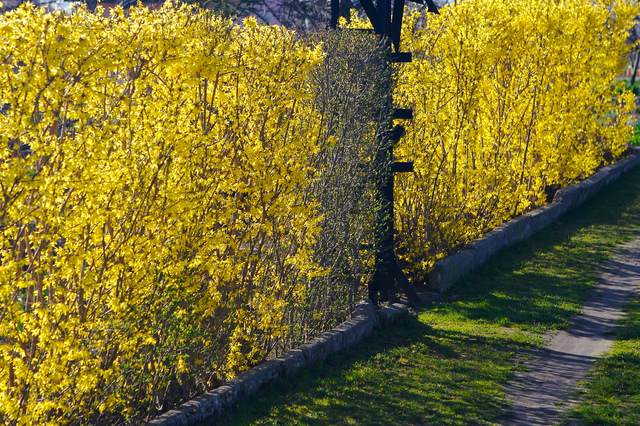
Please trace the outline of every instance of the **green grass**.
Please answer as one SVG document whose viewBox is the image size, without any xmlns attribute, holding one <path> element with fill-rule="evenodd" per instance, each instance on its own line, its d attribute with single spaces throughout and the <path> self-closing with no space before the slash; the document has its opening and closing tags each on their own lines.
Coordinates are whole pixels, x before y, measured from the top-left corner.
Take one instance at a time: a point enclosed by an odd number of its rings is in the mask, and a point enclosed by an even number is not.
<svg viewBox="0 0 640 426">
<path fill-rule="evenodd" d="M 600 425 L 640 425 L 640 300 L 636 300 L 628 306 L 629 315 L 623 322 L 617 332 L 616 341 L 611 352 L 604 359 L 598 360 L 582 397 L 582 402 L 573 410 L 571 417 L 583 424 Z"/>
<path fill-rule="evenodd" d="M 640 122 L 634 126 L 634 132 L 631 138 L 631 145 L 636 146 L 640 146 Z"/>
<path fill-rule="evenodd" d="M 640 171 L 634 171 L 555 225 L 528 241 L 503 252 L 480 270 L 456 286 L 443 301 L 428 307 L 398 325 L 380 331 L 351 350 L 305 371 L 302 375 L 274 383 L 254 398 L 241 404 L 222 424 L 295 424 L 324 425 L 355 424 L 380 425 L 449 424 L 490 424 L 495 422 L 505 404 L 503 386 L 518 365 L 516 353 L 542 345 L 545 332 L 568 327 L 571 317 L 579 311 L 587 291 L 596 283 L 599 274 L 598 265 L 610 257 L 616 246 L 632 239 L 640 230 Z"/>
</svg>

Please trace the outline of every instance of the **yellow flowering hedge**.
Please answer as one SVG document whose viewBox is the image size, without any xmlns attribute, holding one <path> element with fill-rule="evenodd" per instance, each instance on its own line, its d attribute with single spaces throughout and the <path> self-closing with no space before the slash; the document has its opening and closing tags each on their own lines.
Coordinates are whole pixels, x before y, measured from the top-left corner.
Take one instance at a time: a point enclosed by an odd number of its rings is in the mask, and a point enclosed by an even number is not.
<svg viewBox="0 0 640 426">
<path fill-rule="evenodd" d="M 402 158 L 415 160 L 415 174 L 402 174 L 398 179 L 396 208 L 402 256 L 412 271 L 421 276 L 441 257 L 512 217 L 547 202 L 555 189 L 591 175 L 599 166 L 612 162 L 625 152 L 631 132 L 628 113 L 635 107 L 631 93 L 616 96 L 613 83 L 622 70 L 631 47 L 626 40 L 634 18 L 640 11 L 636 2 L 628 0 L 465 0 L 443 8 L 440 15 L 429 15 L 424 22 L 418 13 L 410 14 L 405 22 L 403 50 L 413 51 L 414 62 L 399 67 L 395 103 L 413 107 L 415 118 L 395 152 Z"/>
<path fill-rule="evenodd" d="M 358 294 L 358 279 L 365 278 L 369 256 L 359 246 L 370 238 L 370 214 L 362 203 L 372 190 L 361 178 L 357 189 L 335 171 L 344 168 L 351 175 L 369 176 L 368 161 L 375 156 L 375 147 L 358 146 L 359 136 L 370 143 L 375 139 L 374 104 L 365 120 L 354 111 L 370 81 L 381 87 L 385 84 L 364 74 L 343 86 L 331 80 L 344 63 L 325 55 L 320 41 L 304 42 L 287 29 L 259 25 L 249 18 L 240 25 L 191 7 L 166 4 L 159 12 L 134 7 L 127 16 L 120 9 L 92 14 L 81 8 L 71 15 L 48 13 L 29 5 L 0 16 L 0 304 L 0 422 L 24 424 L 107 423 L 135 422 L 214 385 L 334 321 Z M 397 219 L 403 257 L 416 274 L 428 270 L 434 260 L 512 216 L 545 202 L 552 189 L 586 176 L 623 153 L 630 130 L 626 120 L 633 103 L 629 95 L 614 96 L 613 83 L 629 47 L 623 42 L 637 8 L 625 0 L 609 4 L 584 0 L 466 0 L 423 22 L 418 14 L 410 14 L 405 30 L 405 48 L 414 51 L 414 63 L 399 67 L 395 104 L 414 107 L 416 118 L 396 151 L 399 157 L 416 160 L 416 174 L 398 177 Z M 315 84 L 341 88 L 338 113 L 324 110 L 337 99 L 317 93 Z M 343 250 L 331 242 L 347 242 L 355 234 L 354 246 Z M 347 199 L 356 208 L 326 209 Z M 327 148 L 340 139 L 351 141 L 334 152 Z M 346 154 L 360 156 L 360 162 L 346 162 Z M 324 65 L 328 79 L 314 75 Z"/>
<path fill-rule="evenodd" d="M 305 185 L 318 173 L 311 165 L 322 123 L 307 86 L 309 73 L 322 59 L 321 49 L 307 47 L 285 28 L 262 26 L 250 18 L 240 26 L 192 7 L 168 5 L 155 13 L 142 7 L 132 9 L 128 17 L 116 8 L 108 18 L 82 9 L 69 16 L 28 6 L 0 16 L 0 232 L 0 422 L 27 424 L 114 422 L 161 408 L 163 403 L 190 397 L 189 392 L 211 386 L 262 359 L 285 331 L 284 309 L 302 297 L 303 282 L 322 272 L 312 258 L 320 217 L 314 204 L 303 199 Z"/>
</svg>

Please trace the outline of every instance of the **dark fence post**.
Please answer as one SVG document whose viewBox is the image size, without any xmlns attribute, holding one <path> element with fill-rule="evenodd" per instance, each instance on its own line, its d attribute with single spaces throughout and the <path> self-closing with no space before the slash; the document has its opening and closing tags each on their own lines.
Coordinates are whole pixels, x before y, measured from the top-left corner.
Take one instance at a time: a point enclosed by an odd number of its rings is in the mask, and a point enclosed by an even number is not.
<svg viewBox="0 0 640 426">
<path fill-rule="evenodd" d="M 411 305 L 416 305 L 419 301 L 415 290 L 400 267 L 394 249 L 395 235 L 394 212 L 394 173 L 413 171 L 413 162 L 394 162 L 393 147 L 405 133 L 404 126 L 387 123 L 380 133 L 379 147 L 381 147 L 375 160 L 380 172 L 377 192 L 379 205 L 377 206 L 376 223 L 376 256 L 374 276 L 368 286 L 369 297 L 375 304 L 381 299 L 392 302 L 396 300 L 396 290 L 403 292 Z M 387 62 L 392 63 L 404 63 L 411 62 L 412 57 L 410 52 L 400 52 L 401 32 L 405 0 L 385 0 L 377 0 L 375 4 L 372 0 L 360 0 L 360 3 L 368 17 L 376 34 L 382 37 L 387 53 Z M 392 108 L 392 120 L 409 120 L 413 118 L 412 110 L 405 108 Z M 341 10 L 340 0 L 331 0 L 331 27 L 336 28 Z M 430 13 L 439 13 L 432 0 L 425 0 Z M 390 92 L 383 107 L 393 106 L 392 94 Z"/>
</svg>

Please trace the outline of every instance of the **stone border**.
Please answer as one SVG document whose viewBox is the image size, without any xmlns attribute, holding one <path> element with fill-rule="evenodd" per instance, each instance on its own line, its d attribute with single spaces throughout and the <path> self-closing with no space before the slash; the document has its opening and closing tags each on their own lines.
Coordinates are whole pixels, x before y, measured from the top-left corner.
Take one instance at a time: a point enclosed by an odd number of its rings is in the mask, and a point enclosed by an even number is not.
<svg viewBox="0 0 640 426">
<path fill-rule="evenodd" d="M 614 164 L 601 169 L 589 178 L 578 183 L 561 189 L 556 193 L 551 203 L 531 211 L 513 219 L 499 226 L 481 238 L 471 243 L 468 247 L 437 262 L 432 270 L 428 275 L 428 286 L 432 289 L 441 292 L 446 291 L 461 278 L 481 266 L 492 256 L 498 252 L 530 237 L 537 232 L 547 227 L 571 210 L 580 205 L 600 191 L 605 186 L 618 179 L 621 175 L 640 164 L 640 148 L 632 147 L 631 154 Z"/>
<path fill-rule="evenodd" d="M 184 426 L 205 423 L 212 424 L 237 403 L 257 393 L 260 388 L 278 378 L 293 376 L 304 367 L 317 363 L 354 345 L 371 335 L 376 327 L 389 325 L 408 314 L 408 307 L 400 303 L 377 310 L 370 302 L 361 302 L 356 307 L 351 319 L 344 322 L 337 327 L 276 359 L 266 361 L 238 376 L 226 384 L 193 399 L 151 420 L 148 424 L 156 426 Z M 640 148 L 632 148 L 632 154 L 612 165 L 603 168 L 589 178 L 574 185 L 559 190 L 551 203 L 515 218 L 496 228 L 464 249 L 437 262 L 428 278 L 430 287 L 441 292 L 449 288 L 463 276 L 473 271 L 498 252 L 530 237 L 553 223 L 570 210 L 582 204 L 610 183 L 618 179 L 621 175 L 640 164 Z"/>
<path fill-rule="evenodd" d="M 344 322 L 337 327 L 322 334 L 308 343 L 291 350 L 281 357 L 264 362 L 246 372 L 242 373 L 226 384 L 193 399 L 151 420 L 148 424 L 156 426 L 185 426 L 205 423 L 212 424 L 237 403 L 257 393 L 260 388 L 277 378 L 292 376 L 305 367 L 324 360 L 329 356 L 343 351 L 361 341 L 373 333 L 375 328 L 392 324 L 409 312 L 408 306 L 397 303 L 377 310 L 370 302 L 360 302 L 356 307 L 351 319 Z"/>
</svg>

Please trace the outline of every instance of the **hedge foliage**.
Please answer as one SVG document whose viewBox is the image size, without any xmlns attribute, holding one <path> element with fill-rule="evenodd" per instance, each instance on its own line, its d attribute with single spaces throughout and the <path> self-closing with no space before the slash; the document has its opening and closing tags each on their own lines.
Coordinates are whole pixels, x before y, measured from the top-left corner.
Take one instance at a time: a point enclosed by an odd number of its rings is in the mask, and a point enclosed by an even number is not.
<svg viewBox="0 0 640 426">
<path fill-rule="evenodd" d="M 380 127 L 389 117 L 383 103 L 390 84 L 377 42 L 363 34 L 327 35 L 303 40 L 284 28 L 259 25 L 250 18 L 239 25 L 196 8 L 167 4 L 159 11 L 136 8 L 91 14 L 81 7 L 71 15 L 48 13 L 29 5 L 0 16 L 0 349 L 0 422 L 22 424 L 135 422 L 221 382 L 267 357 L 309 338 L 347 316 L 371 270 L 374 160 Z M 630 131 L 626 118 L 634 102 L 629 94 L 614 96 L 613 82 L 630 47 L 624 41 L 637 7 L 624 0 L 608 4 L 586 0 L 466 0 L 425 21 L 419 14 L 409 15 L 404 42 L 416 61 L 397 70 L 396 104 L 414 107 L 416 118 L 397 150 L 399 156 L 416 160 L 416 174 L 399 178 L 397 213 L 403 258 L 418 277 L 441 256 L 514 215 L 545 202 L 549 190 L 584 177 L 623 154 Z"/>
<path fill-rule="evenodd" d="M 428 17 L 425 24 L 417 12 L 406 18 L 404 48 L 419 58 L 399 70 L 396 103 L 414 107 L 415 117 L 396 153 L 415 162 L 415 174 L 400 176 L 396 219 L 399 227 L 401 252 L 408 268 L 420 276 L 432 266 L 434 261 L 455 250 L 508 219 L 548 202 L 556 189 L 589 176 L 600 166 L 611 163 L 625 152 L 631 133 L 629 114 L 636 106 L 632 94 L 616 95 L 615 81 L 623 69 L 632 46 L 626 42 L 634 17 L 639 14 L 637 2 L 623 0 L 560 0 L 463 0 L 454 7 L 444 7 L 440 15 Z"/>
<path fill-rule="evenodd" d="M 157 12 L 135 7 L 127 17 L 117 8 L 109 19 L 82 9 L 71 15 L 53 14 L 28 6 L 0 18 L 0 85 L 5 108 L 0 120 L 2 202 L 0 206 L 2 230 L 0 280 L 0 410 L 7 420 L 31 425 L 49 421 L 112 422 L 111 413 L 127 418 L 163 405 L 167 395 L 187 397 L 189 390 L 207 387 L 264 358 L 276 340 L 287 332 L 284 317 L 287 305 L 303 299 L 304 281 L 324 272 L 312 259 L 321 218 L 316 203 L 304 199 L 306 183 L 318 175 L 312 163 L 322 122 L 307 88 L 311 72 L 322 60 L 322 50 L 305 46 L 287 29 L 257 25 L 251 18 L 241 26 L 192 8 L 168 6 Z"/>
</svg>

